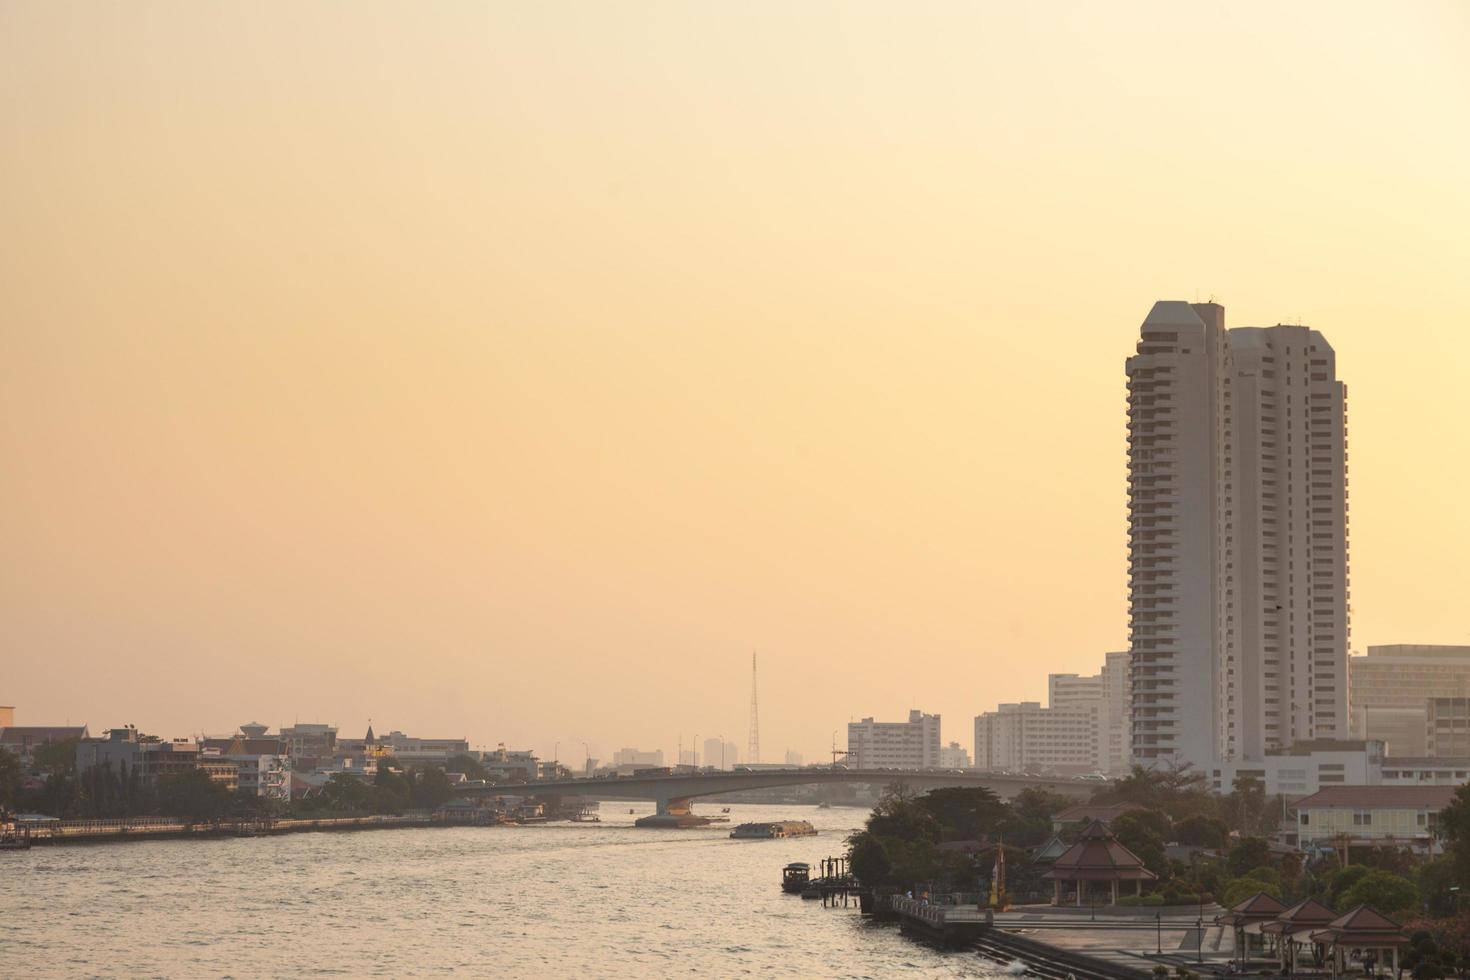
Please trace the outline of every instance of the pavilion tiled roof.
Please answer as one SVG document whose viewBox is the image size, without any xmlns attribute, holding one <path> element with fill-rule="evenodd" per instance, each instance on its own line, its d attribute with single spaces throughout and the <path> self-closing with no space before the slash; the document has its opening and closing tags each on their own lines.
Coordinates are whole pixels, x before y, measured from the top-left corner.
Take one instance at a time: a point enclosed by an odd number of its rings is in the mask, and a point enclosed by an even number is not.
<svg viewBox="0 0 1470 980">
<path fill-rule="evenodd" d="M 1316 941 L 1357 946 L 1390 945 L 1405 941 L 1403 927 L 1368 905 L 1360 905 L 1331 921 L 1324 929 L 1312 933 L 1311 938 Z"/>
<path fill-rule="evenodd" d="M 1275 919 L 1286 910 L 1285 904 L 1263 891 L 1259 891 L 1248 898 L 1238 903 L 1216 919 L 1216 925 L 1243 925 L 1260 922 L 1267 922 Z"/>
<path fill-rule="evenodd" d="M 1152 880 L 1157 876 L 1145 867 L 1142 860 L 1118 841 L 1100 820 L 1094 819 L 1071 847 L 1054 861 L 1051 869 L 1040 876 L 1045 879 L 1074 881 Z"/>
<path fill-rule="evenodd" d="M 1308 898 L 1279 913 L 1273 920 L 1264 923 L 1261 927 L 1263 932 L 1274 934 L 1289 935 L 1325 927 L 1337 917 L 1337 913 L 1314 899 Z"/>
</svg>

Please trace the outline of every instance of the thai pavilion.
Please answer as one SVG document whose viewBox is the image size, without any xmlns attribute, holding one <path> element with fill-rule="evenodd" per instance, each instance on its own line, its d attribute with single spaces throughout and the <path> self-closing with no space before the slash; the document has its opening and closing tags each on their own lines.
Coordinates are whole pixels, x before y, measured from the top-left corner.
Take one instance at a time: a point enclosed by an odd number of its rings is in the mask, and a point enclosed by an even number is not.
<svg viewBox="0 0 1470 980">
<path fill-rule="evenodd" d="M 1374 967 L 1389 966 L 1393 975 L 1397 975 L 1399 949 L 1408 942 L 1401 926 L 1369 906 L 1361 905 L 1334 919 L 1324 928 L 1312 933 L 1311 938 L 1327 948 L 1329 965 L 1333 977 L 1348 973 L 1349 960 L 1356 959 L 1352 972 L 1358 973 L 1367 965 L 1364 961 L 1371 957 Z"/>
<path fill-rule="evenodd" d="M 1314 899 L 1308 898 L 1279 913 L 1274 919 L 1260 925 L 1260 931 L 1265 935 L 1275 937 L 1281 963 L 1288 973 L 1294 972 L 1302 949 L 1310 947 L 1312 952 L 1312 966 L 1320 968 L 1326 949 L 1311 935 L 1326 928 L 1338 916 L 1334 911 Z"/>
<path fill-rule="evenodd" d="M 1233 947 L 1237 954 L 1238 961 L 1243 968 L 1250 957 L 1253 936 L 1257 938 L 1260 951 L 1265 954 L 1265 937 L 1261 928 L 1267 923 L 1275 920 L 1287 908 L 1282 902 L 1262 891 L 1252 895 L 1215 919 L 1216 926 L 1233 928 L 1234 938 Z"/>
<path fill-rule="evenodd" d="M 1076 842 L 1053 861 L 1052 867 L 1041 876 L 1054 882 L 1054 905 L 1062 904 L 1064 896 L 1063 884 L 1072 883 L 1076 888 L 1076 905 L 1082 906 L 1088 903 L 1089 892 L 1094 885 L 1106 884 L 1108 888 L 1108 904 L 1117 904 L 1121 882 L 1130 881 L 1134 884 L 1133 894 L 1141 894 L 1143 881 L 1155 880 L 1156 875 L 1145 867 L 1141 859 L 1119 842 L 1104 823 L 1095 818 L 1081 834 Z"/>
</svg>

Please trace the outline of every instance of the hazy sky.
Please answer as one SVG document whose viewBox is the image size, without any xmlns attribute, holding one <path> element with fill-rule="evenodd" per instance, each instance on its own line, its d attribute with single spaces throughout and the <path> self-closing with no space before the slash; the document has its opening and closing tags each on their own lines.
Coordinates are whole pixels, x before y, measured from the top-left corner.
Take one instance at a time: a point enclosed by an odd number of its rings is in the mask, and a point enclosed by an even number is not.
<svg viewBox="0 0 1470 980">
<path fill-rule="evenodd" d="M 1470 8 L 1462 3 L 793 3 L 69 4 L 4 2 L 0 8 L 0 692 L 24 723 L 136 724 L 167 736 L 296 718 L 532 747 L 567 759 L 718 735 L 745 744 L 751 650 L 762 653 L 762 754 L 821 753 L 850 717 L 942 711 L 945 737 L 970 745 L 972 716 L 1002 700 L 1043 698 L 1047 670 L 1089 671 L 1126 642 L 1124 360 L 1154 299 L 1219 299 L 1232 326 L 1298 321 L 1325 331 L 1349 388 L 1353 643 L 1470 642 L 1470 384 Z"/>
</svg>

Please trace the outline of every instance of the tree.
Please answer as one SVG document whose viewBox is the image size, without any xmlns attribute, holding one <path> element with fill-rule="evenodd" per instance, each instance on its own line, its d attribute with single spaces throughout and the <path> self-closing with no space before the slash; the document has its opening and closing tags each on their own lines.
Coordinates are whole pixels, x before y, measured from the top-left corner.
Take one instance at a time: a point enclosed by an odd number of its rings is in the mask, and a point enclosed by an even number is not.
<svg viewBox="0 0 1470 980">
<path fill-rule="evenodd" d="M 899 788 L 890 788 L 880 799 L 867 820 L 867 830 L 876 836 L 884 838 L 895 838 L 902 841 L 926 841 L 936 844 L 940 838 L 940 828 L 932 813 Z"/>
<path fill-rule="evenodd" d="M 234 796 L 226 786 L 211 779 L 208 773 L 201 769 L 192 768 L 162 775 L 157 780 L 157 795 L 160 812 L 164 815 L 183 819 L 191 823 L 202 823 L 221 819 L 229 812 Z"/>
<path fill-rule="evenodd" d="M 1370 873 L 1372 869 L 1365 865 L 1351 865 L 1332 874 L 1328 883 L 1326 897 L 1326 904 L 1335 909 L 1346 909 L 1351 907 L 1344 904 L 1344 897 L 1347 892 Z"/>
<path fill-rule="evenodd" d="M 849 838 L 849 861 L 852 872 L 865 887 L 875 887 L 888 883 L 892 870 L 892 863 L 881 840 L 869 832 L 863 831 Z"/>
<path fill-rule="evenodd" d="M 1277 885 L 1248 877 L 1235 879 L 1226 886 L 1220 903 L 1227 908 L 1231 908 L 1255 894 L 1259 892 L 1264 892 L 1279 900 L 1283 899 L 1282 889 Z"/>
<path fill-rule="evenodd" d="M 446 765 L 446 771 L 454 773 L 462 773 L 470 780 L 478 780 L 490 782 L 495 781 L 491 775 L 480 762 L 465 754 L 459 754 L 449 759 Z"/>
<path fill-rule="evenodd" d="M 343 772 L 336 772 L 323 784 L 322 793 L 323 798 L 331 810 L 348 812 L 362 812 L 368 809 L 371 795 L 368 785 L 361 779 L 354 775 Z"/>
<path fill-rule="evenodd" d="M 1168 866 L 1163 837 L 1155 831 L 1156 822 L 1141 818 L 1139 813 L 1131 812 L 1115 818 L 1110 828 L 1118 841 L 1140 858 L 1147 868 L 1162 878 L 1167 876 Z"/>
<path fill-rule="evenodd" d="M 1006 805 L 990 790 L 984 787 L 952 787 L 932 790 L 916 802 L 931 814 L 940 829 L 941 838 L 953 840 L 977 840 L 990 834 L 1007 815 Z"/>
<path fill-rule="evenodd" d="M 1229 828 L 1222 819 L 1196 814 L 1182 820 L 1174 826 L 1176 842 L 1180 844 L 1218 849 L 1224 847 L 1228 841 Z"/>
<path fill-rule="evenodd" d="M 1248 837 L 1239 841 L 1230 851 L 1226 858 L 1228 872 L 1235 877 L 1243 877 L 1255 868 L 1267 865 L 1271 857 L 1269 844 L 1265 839 L 1257 837 Z"/>
<path fill-rule="evenodd" d="M 1363 905 L 1368 905 L 1389 916 L 1415 908 L 1419 901 L 1419 893 L 1413 882 L 1390 872 L 1374 870 L 1364 876 L 1343 893 L 1339 907 L 1345 909 Z"/>
<path fill-rule="evenodd" d="M 444 770 L 437 767 L 428 767 L 416 771 L 411 782 L 410 800 L 413 806 L 422 809 L 433 809 L 448 801 L 453 795 L 453 788 Z"/>
<path fill-rule="evenodd" d="M 23 773 L 18 758 L 7 750 L 0 748 L 0 811 L 17 810 L 23 777 Z"/>
</svg>

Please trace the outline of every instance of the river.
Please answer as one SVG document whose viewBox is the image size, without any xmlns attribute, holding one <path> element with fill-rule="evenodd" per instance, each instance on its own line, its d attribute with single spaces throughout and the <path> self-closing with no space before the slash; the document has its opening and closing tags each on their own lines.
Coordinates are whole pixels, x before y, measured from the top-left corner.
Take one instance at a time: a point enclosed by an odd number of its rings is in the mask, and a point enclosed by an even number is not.
<svg viewBox="0 0 1470 980">
<path fill-rule="evenodd" d="M 780 867 L 840 853 L 843 839 L 867 814 L 859 808 L 734 804 L 731 820 L 809 819 L 821 832 L 818 837 L 765 841 L 731 841 L 728 826 L 679 831 L 634 829 L 631 821 L 652 811 L 649 803 L 603 802 L 601 824 L 552 824 L 530 827 L 418 829 L 47 847 L 0 854 L 0 977 L 283 977 L 287 976 L 708 977 L 977 977 L 999 972 L 974 954 L 937 951 L 906 939 L 893 927 L 872 925 L 851 908 L 833 910 L 779 891 Z"/>
</svg>

